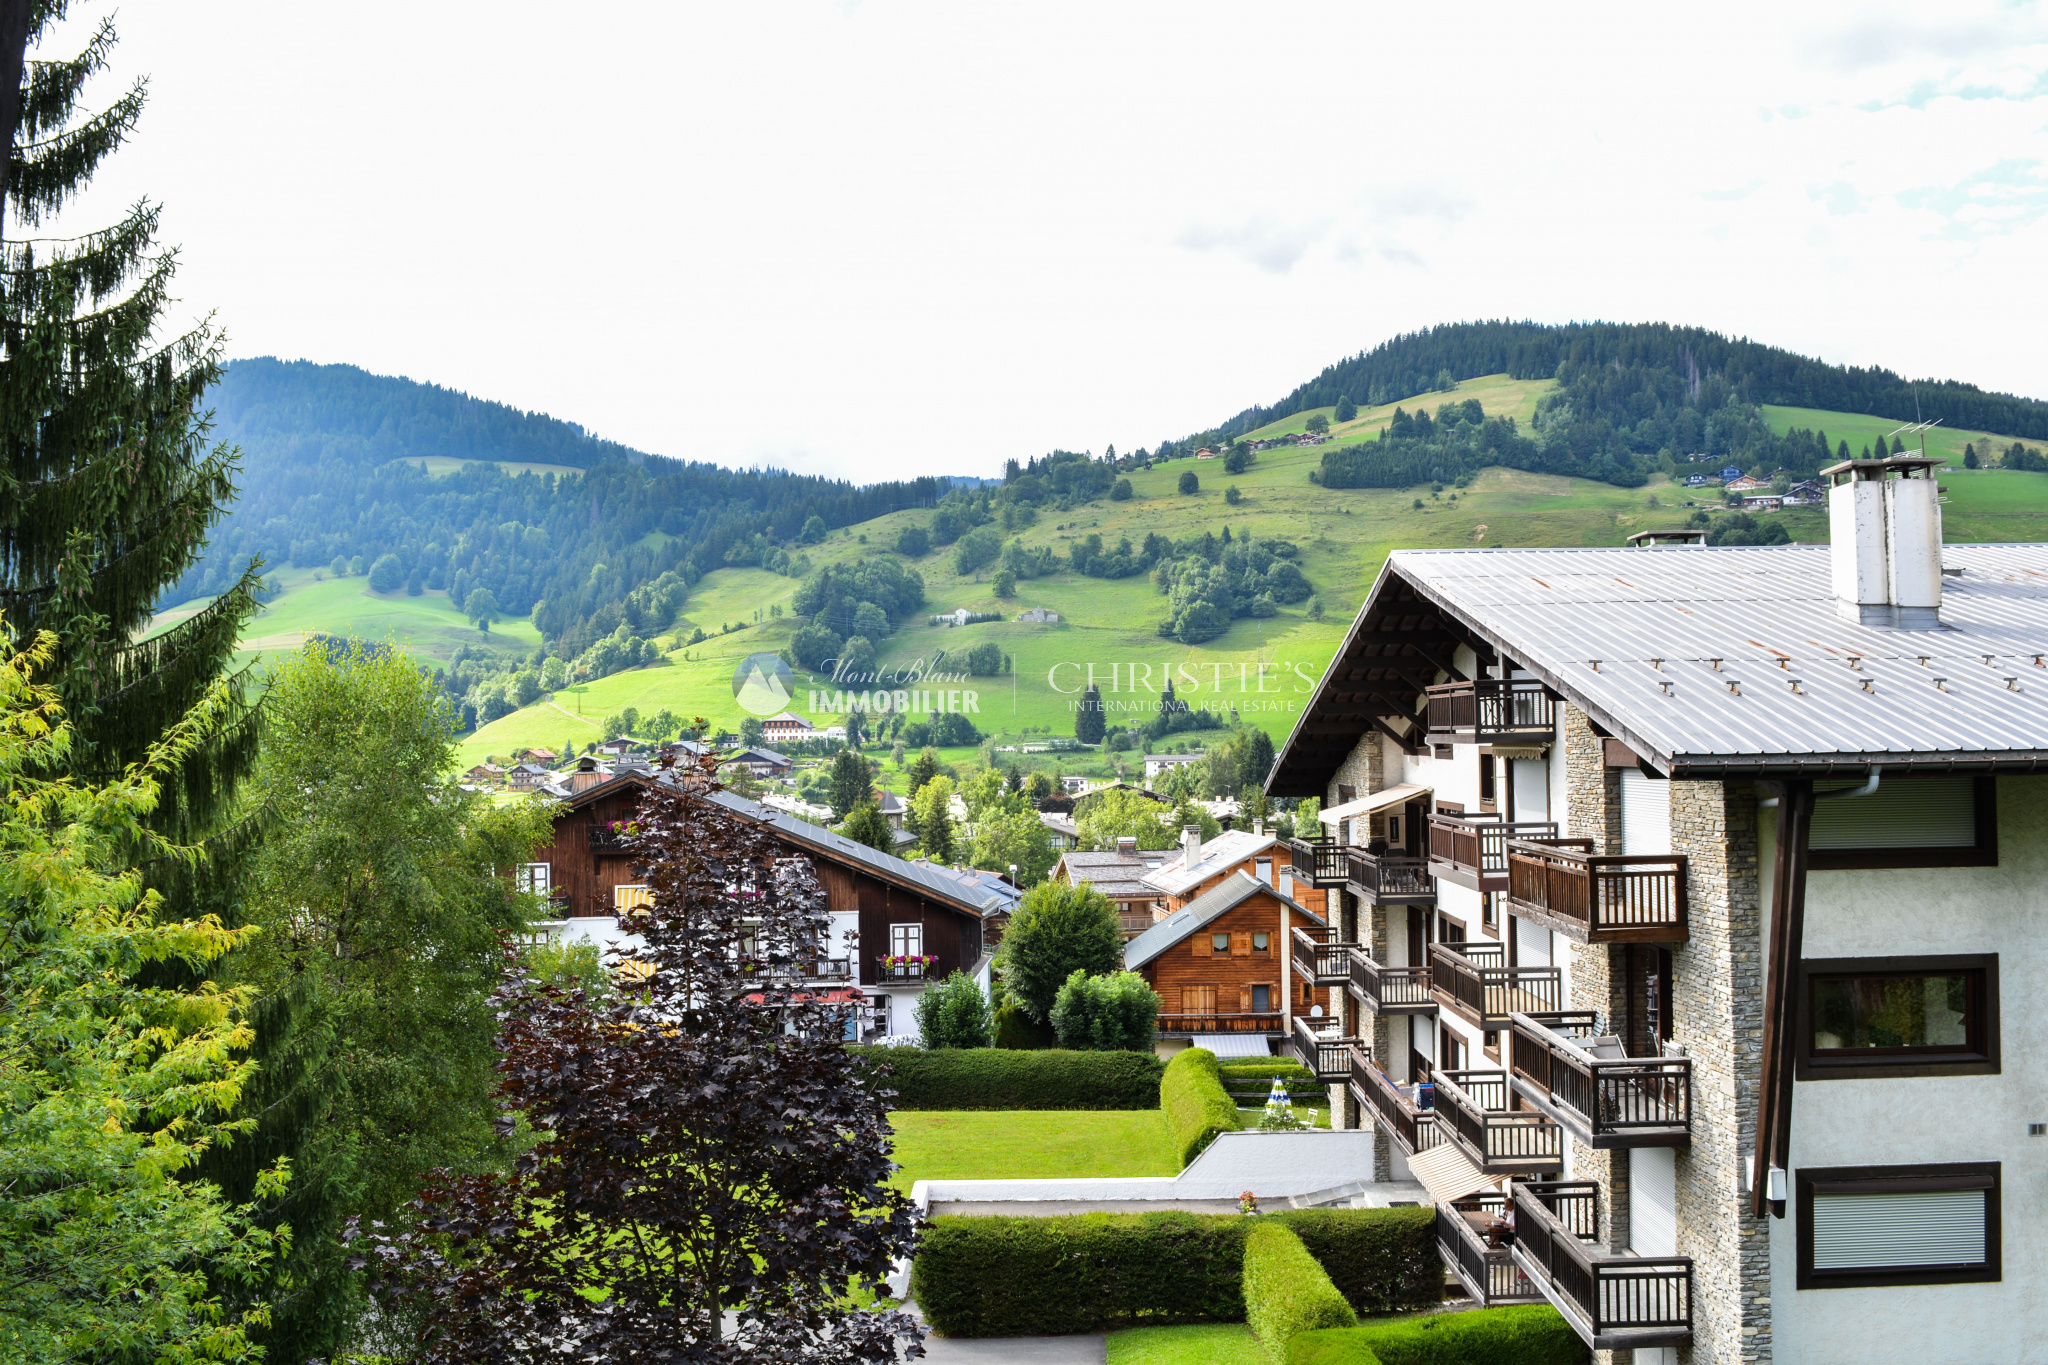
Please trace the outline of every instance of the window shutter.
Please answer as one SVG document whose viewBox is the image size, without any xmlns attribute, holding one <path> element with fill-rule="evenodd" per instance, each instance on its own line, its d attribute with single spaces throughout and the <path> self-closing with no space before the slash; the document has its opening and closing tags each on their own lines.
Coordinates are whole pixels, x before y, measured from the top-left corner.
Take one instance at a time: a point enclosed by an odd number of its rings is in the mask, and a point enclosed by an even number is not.
<svg viewBox="0 0 2048 1365">
<path fill-rule="evenodd" d="M 1195 934 L 1192 941 L 1194 955 L 1200 957 L 1208 957 L 1213 956 L 1212 942 L 1210 934 L 1205 931 Z"/>
<path fill-rule="evenodd" d="M 1230 954 L 1234 957 L 1251 955 L 1251 936 L 1249 931 L 1237 931 L 1230 934 Z"/>
<path fill-rule="evenodd" d="M 1252 990 L 1250 986 L 1241 986 L 1239 990 L 1239 1013 L 1252 1013 Z"/>
<path fill-rule="evenodd" d="M 1815 1194 L 1813 1200 L 1813 1264 L 1815 1271 L 1925 1266 L 1975 1265 L 1986 1262 L 1987 1190 L 1944 1190 L 1877 1194 Z"/>
<path fill-rule="evenodd" d="M 1814 850 L 1954 847 L 1967 848 L 1976 845 L 1975 782 L 1968 776 L 1895 778 L 1883 776 L 1878 791 L 1868 796 L 1817 802 L 1814 807 L 1808 843 Z"/>
</svg>

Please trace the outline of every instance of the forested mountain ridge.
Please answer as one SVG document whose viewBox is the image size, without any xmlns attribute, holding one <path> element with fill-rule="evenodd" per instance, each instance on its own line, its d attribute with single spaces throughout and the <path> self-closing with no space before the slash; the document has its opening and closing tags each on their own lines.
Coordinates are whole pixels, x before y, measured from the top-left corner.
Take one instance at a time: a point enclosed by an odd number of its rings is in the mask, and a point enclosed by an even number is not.
<svg viewBox="0 0 2048 1365">
<path fill-rule="evenodd" d="M 1388 431 L 1389 448 L 1333 456 L 1323 475 L 1334 486 L 1401 486 L 1490 464 L 1587 477 L 1629 486 L 1659 468 L 1670 470 L 1698 459 L 1809 474 L 1844 451 L 1824 447 L 1817 430 L 1774 435 L 1760 410 L 1766 404 L 1879 416 L 1902 422 L 1940 418 L 1946 426 L 2048 439 L 2048 403 L 1947 380 L 1907 380 L 1887 369 L 1838 366 L 1741 338 L 1671 324 L 1568 324 L 1492 321 L 1448 324 L 1401 336 L 1330 366 L 1272 406 L 1248 408 L 1217 427 L 1160 448 L 1167 455 L 1231 441 L 1294 414 L 1317 408 L 1393 404 L 1447 391 L 1454 383 L 1489 374 L 1557 381 L 1527 429 Z"/>
<path fill-rule="evenodd" d="M 637 627 L 632 594 L 667 573 L 689 583 L 715 567 L 740 564 L 800 572 L 803 541 L 900 508 L 935 504 L 952 482 L 936 478 L 868 484 L 664 458 L 597 439 L 576 425 L 444 389 L 340 366 L 263 359 L 235 362 L 204 400 L 214 416 L 214 438 L 241 448 L 239 498 L 211 538 L 207 555 L 161 600 L 161 607 L 220 591 L 254 554 L 275 566 L 385 565 L 414 590 L 446 588 L 460 601 L 483 588 L 503 613 L 531 615 L 554 647 L 571 657 L 624 622 Z M 483 461 L 573 466 L 578 473 L 513 472 Z M 476 461 L 433 475 L 425 461 Z"/>
</svg>

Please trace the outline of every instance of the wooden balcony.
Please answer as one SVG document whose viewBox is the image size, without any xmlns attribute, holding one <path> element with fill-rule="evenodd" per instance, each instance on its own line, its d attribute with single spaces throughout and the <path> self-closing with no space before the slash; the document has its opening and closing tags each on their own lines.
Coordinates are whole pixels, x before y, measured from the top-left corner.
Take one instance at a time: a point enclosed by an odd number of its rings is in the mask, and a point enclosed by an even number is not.
<svg viewBox="0 0 2048 1365">
<path fill-rule="evenodd" d="M 1294 973 L 1316 987 L 1342 987 L 1350 980 L 1350 954 L 1357 945 L 1342 939 L 1337 928 L 1318 929 L 1302 926 L 1291 929 L 1291 963 Z"/>
<path fill-rule="evenodd" d="M 1377 904 L 1427 903 L 1435 901 L 1436 889 L 1427 859 L 1403 855 L 1375 854 L 1361 848 L 1347 848 L 1347 873 L 1345 885 L 1352 893 L 1369 902 Z"/>
<path fill-rule="evenodd" d="M 1506 966 L 1504 948 L 1499 942 L 1477 940 L 1454 944 L 1438 943 L 1430 945 L 1431 985 L 1439 1004 L 1458 1013 L 1475 1026 L 1488 1031 L 1506 1028 L 1515 1013 L 1538 1015 L 1556 1013 L 1562 1008 L 1561 970 L 1555 967 L 1525 968 Z"/>
<path fill-rule="evenodd" d="M 1362 1049 L 1353 1049 L 1350 1054 L 1348 1088 L 1361 1107 L 1369 1111 L 1408 1156 L 1436 1147 L 1442 1140 L 1432 1111 L 1418 1108 L 1411 1096 L 1374 1064 L 1368 1052 Z"/>
<path fill-rule="evenodd" d="M 595 822 L 586 825 L 588 847 L 592 854 L 599 857 L 630 856 L 637 850 L 636 836 L 615 832 Z"/>
<path fill-rule="evenodd" d="M 1524 1175 L 1557 1172 L 1563 1165 L 1563 1129 L 1547 1115 L 1535 1110 L 1510 1110 L 1510 1090 L 1507 1073 L 1495 1071 L 1431 1071 L 1437 1121 L 1444 1134 L 1482 1171 Z"/>
<path fill-rule="evenodd" d="M 1494 744 L 1527 745 L 1551 743 L 1555 734 L 1555 707 L 1551 696 L 1540 682 L 1530 679 L 1483 679 L 1434 685 L 1425 689 L 1427 741 L 1434 744 Z"/>
<path fill-rule="evenodd" d="M 1292 856 L 1294 872 L 1297 879 L 1306 881 L 1318 888 L 1342 887 L 1345 883 L 1348 871 L 1347 856 L 1349 848 L 1330 839 L 1297 839 L 1288 840 Z"/>
<path fill-rule="evenodd" d="M 1259 1034 L 1278 1037 L 1283 1031 L 1283 1016 L 1278 1012 L 1264 1013 L 1163 1013 L 1157 1016 L 1156 1031 L 1160 1037 L 1181 1038 L 1207 1034 Z"/>
<path fill-rule="evenodd" d="M 1433 1014 L 1439 1008 L 1431 988 L 1431 973 L 1428 967 L 1386 967 L 1377 962 L 1364 946 L 1352 949 L 1349 958 L 1351 992 L 1376 1014 Z"/>
<path fill-rule="evenodd" d="M 914 962 L 893 963 L 885 959 L 877 961 L 875 979 L 877 985 L 920 985 L 938 976 L 935 963 L 929 964 Z"/>
<path fill-rule="evenodd" d="M 1594 1351 L 1687 1344 L 1692 1338 L 1693 1261 L 1684 1257 L 1656 1258 L 1614 1254 L 1600 1247 L 1597 1226 L 1598 1187 L 1590 1182 L 1517 1182 L 1514 1187 L 1516 1234 L 1512 1258 Z"/>
<path fill-rule="evenodd" d="M 1507 841 L 1508 899 L 1512 913 L 1533 920 L 1580 943 L 1673 943 L 1687 940 L 1687 859 L 1681 855 L 1594 855 L 1591 839 L 1515 838 Z"/>
<path fill-rule="evenodd" d="M 848 958 L 806 958 L 792 961 L 774 962 L 755 959 L 746 964 L 744 968 L 749 974 L 777 978 L 833 983 L 851 983 L 853 962 Z"/>
<path fill-rule="evenodd" d="M 1323 1083 L 1341 1083 L 1348 1079 L 1352 1049 L 1357 1049 L 1370 1055 L 1370 1040 L 1344 1036 L 1335 1024 L 1294 1015 L 1288 1045 L 1293 1055 Z"/>
<path fill-rule="evenodd" d="M 1475 1303 L 1485 1306 L 1543 1303 L 1543 1294 L 1513 1260 L 1510 1245 L 1500 1243 L 1496 1227 L 1509 1203 L 1508 1197 L 1493 1191 L 1437 1205 L 1436 1235 L 1439 1253 Z"/>
<path fill-rule="evenodd" d="M 1434 813 L 1428 816 L 1429 871 L 1434 875 L 1481 892 L 1505 891 L 1509 884 L 1507 845 L 1512 840 L 1557 837 L 1556 824 L 1549 822 L 1512 822 L 1477 820 Z"/>
<path fill-rule="evenodd" d="M 1511 1020 L 1509 1064 L 1512 1086 L 1525 1100 L 1557 1120 L 1583 1142 L 1596 1149 L 1691 1145 L 1692 1064 L 1690 1058 L 1630 1058 L 1623 1055 L 1617 1038 L 1592 1038 L 1593 1020 L 1591 1014 L 1571 1013 L 1536 1018 L 1518 1012 Z"/>
</svg>

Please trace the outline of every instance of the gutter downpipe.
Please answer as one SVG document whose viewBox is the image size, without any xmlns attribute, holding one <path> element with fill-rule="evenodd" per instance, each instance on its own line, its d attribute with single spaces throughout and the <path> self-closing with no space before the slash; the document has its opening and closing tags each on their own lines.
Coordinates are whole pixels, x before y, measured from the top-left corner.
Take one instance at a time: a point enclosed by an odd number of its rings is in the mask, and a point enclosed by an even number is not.
<svg viewBox="0 0 2048 1365">
<path fill-rule="evenodd" d="M 1879 790 L 1882 769 L 1874 766 L 1861 787 L 1816 794 L 1810 780 L 1784 782 L 1780 794 L 1759 803 L 1779 810 L 1779 830 L 1774 862 L 1774 892 L 1765 1004 L 1762 1068 L 1756 1145 L 1750 1186 L 1753 1216 L 1785 1217 L 1796 1050 L 1796 1008 L 1790 980 L 1803 953 L 1803 934 L 1812 811 L 1816 801 L 1867 796 Z"/>
</svg>

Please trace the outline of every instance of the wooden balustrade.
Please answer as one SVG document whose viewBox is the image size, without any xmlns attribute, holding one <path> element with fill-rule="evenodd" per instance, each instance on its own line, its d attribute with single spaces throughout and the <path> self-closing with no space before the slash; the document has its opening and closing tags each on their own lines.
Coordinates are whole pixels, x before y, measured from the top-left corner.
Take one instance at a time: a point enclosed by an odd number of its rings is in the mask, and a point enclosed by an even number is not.
<svg viewBox="0 0 2048 1365">
<path fill-rule="evenodd" d="M 1350 954 L 1350 982 L 1352 993 L 1376 1013 L 1401 1014 L 1434 1013 L 1438 1007 L 1431 985 L 1431 973 L 1428 967 L 1387 967 L 1377 962 L 1365 947 L 1353 948 Z"/>
<path fill-rule="evenodd" d="M 1261 1013 L 1162 1013 L 1157 1016 L 1156 1029 L 1161 1036 L 1182 1037 L 1204 1034 L 1247 1033 L 1278 1035 L 1283 1032 L 1283 1017 L 1279 1012 Z"/>
<path fill-rule="evenodd" d="M 1510 910 L 1583 943 L 1661 943 L 1685 941 L 1688 937 L 1687 860 L 1683 855 L 1594 855 L 1591 839 L 1513 838 L 1505 844 Z"/>
<path fill-rule="evenodd" d="M 1336 986 L 1346 984 L 1350 975 L 1350 955 L 1356 944 L 1341 939 L 1336 928 L 1319 929 L 1302 926 L 1291 929 L 1291 964 L 1294 971 L 1316 986 Z"/>
<path fill-rule="evenodd" d="M 1346 887 L 1361 898 L 1376 903 L 1404 903 L 1435 900 L 1436 890 L 1426 859 L 1404 855 L 1376 854 L 1353 846 L 1348 849 Z"/>
<path fill-rule="evenodd" d="M 1428 817 L 1428 845 L 1430 873 L 1482 892 L 1508 890 L 1509 876 L 1507 845 L 1512 840 L 1556 837 L 1558 827 L 1552 822 L 1474 820 L 1461 816 L 1432 813 Z"/>
<path fill-rule="evenodd" d="M 1426 687 L 1425 720 L 1428 741 L 1435 744 L 1549 743 L 1555 736 L 1555 703 L 1544 685 L 1533 679 L 1480 679 L 1457 681 Z"/>
<path fill-rule="evenodd" d="M 1329 839 L 1297 839 L 1288 840 L 1296 878 L 1308 881 L 1317 888 L 1339 887 L 1344 884 L 1347 876 L 1349 847 Z"/>
<path fill-rule="evenodd" d="M 1289 1044 L 1296 1058 L 1320 1080 L 1341 1082 L 1348 1077 L 1352 1050 L 1358 1049 L 1370 1056 L 1370 1043 L 1364 1039 L 1345 1037 L 1335 1023 L 1315 1021 L 1298 1015 L 1293 1017 Z"/>
<path fill-rule="evenodd" d="M 1511 1017 L 1509 1067 L 1517 1093 L 1554 1117 L 1588 1145 L 1597 1148 L 1690 1145 L 1692 1063 L 1689 1058 L 1604 1056 L 1592 1052 L 1592 1017 L 1581 1014 L 1535 1017 L 1519 1012 Z M 1603 1049 L 1619 1050 L 1618 1041 L 1606 1040 Z"/>
<path fill-rule="evenodd" d="M 1430 944 L 1431 986 L 1440 1003 L 1459 1012 L 1474 1025 L 1490 1031 L 1505 1028 L 1515 1012 L 1536 1015 L 1557 1012 L 1562 1002 L 1561 970 L 1554 967 L 1529 968 L 1505 966 L 1502 945 L 1484 940 L 1459 943 Z"/>
<path fill-rule="evenodd" d="M 1496 1192 L 1485 1192 L 1437 1206 L 1436 1234 L 1440 1255 L 1476 1303 L 1486 1306 L 1543 1302 L 1541 1290 L 1513 1261 L 1510 1242 L 1491 1232 L 1509 1205 L 1508 1197 Z"/>
<path fill-rule="evenodd" d="M 1361 1106 L 1369 1109 L 1410 1156 L 1439 1145 L 1441 1140 L 1432 1111 L 1418 1108 L 1411 1099 L 1403 1095 L 1398 1085 L 1377 1066 L 1366 1051 L 1354 1047 L 1349 1058 L 1349 1090 Z"/>
<path fill-rule="evenodd" d="M 1514 1186 L 1516 1238 L 1512 1259 L 1531 1277 L 1548 1288 L 1547 1296 L 1587 1344 L 1597 1351 L 1683 1344 L 1691 1340 L 1693 1321 L 1693 1263 L 1690 1258 L 1617 1255 L 1600 1249 L 1590 1211 L 1597 1205 L 1598 1187 L 1588 1182 L 1523 1181 Z"/>
<path fill-rule="evenodd" d="M 1506 1072 L 1431 1071 L 1436 1088 L 1434 1107 L 1445 1133 L 1481 1170 L 1516 1173 L 1557 1171 L 1563 1163 L 1563 1129 L 1547 1115 L 1534 1110 L 1509 1110 L 1509 1087 Z"/>
</svg>

